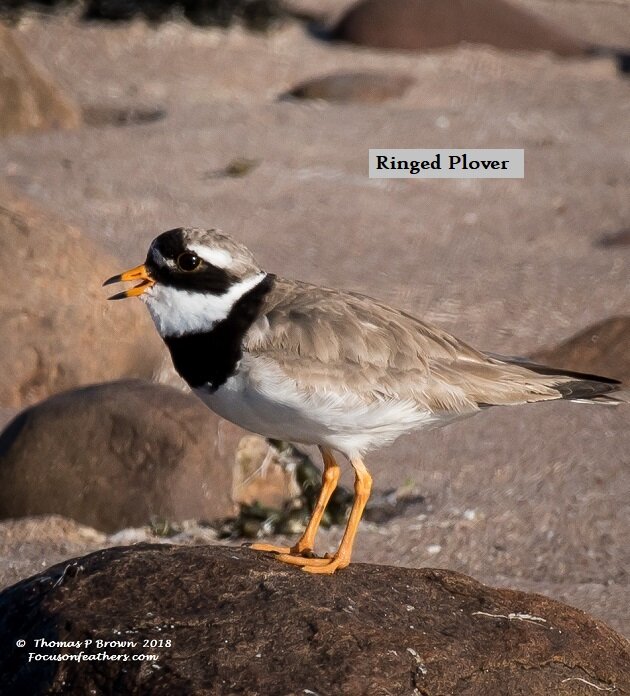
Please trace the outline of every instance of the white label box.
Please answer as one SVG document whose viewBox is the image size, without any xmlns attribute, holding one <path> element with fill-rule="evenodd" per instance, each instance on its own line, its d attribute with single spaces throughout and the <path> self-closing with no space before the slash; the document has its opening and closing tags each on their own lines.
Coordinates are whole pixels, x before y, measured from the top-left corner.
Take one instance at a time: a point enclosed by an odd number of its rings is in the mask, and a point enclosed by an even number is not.
<svg viewBox="0 0 630 696">
<path fill-rule="evenodd" d="M 487 179 L 515 179 L 524 178 L 524 149 L 464 149 L 450 148 L 448 149 L 369 149 L 369 178 L 442 179 L 462 179 L 466 178 Z"/>
</svg>

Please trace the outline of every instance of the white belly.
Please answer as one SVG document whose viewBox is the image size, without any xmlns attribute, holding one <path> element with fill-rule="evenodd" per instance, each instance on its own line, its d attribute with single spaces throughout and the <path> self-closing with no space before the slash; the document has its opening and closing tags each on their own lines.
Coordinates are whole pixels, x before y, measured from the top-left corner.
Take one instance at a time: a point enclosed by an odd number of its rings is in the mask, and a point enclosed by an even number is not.
<svg viewBox="0 0 630 696">
<path fill-rule="evenodd" d="M 434 427 L 446 423 L 449 419 L 422 409 L 412 401 L 383 400 L 367 402 L 352 392 L 308 391 L 299 389 L 298 385 L 282 373 L 279 368 L 256 366 L 255 371 L 242 362 L 239 371 L 214 393 L 205 388 L 195 389 L 196 395 L 217 414 L 247 430 L 275 439 L 326 446 L 350 456 L 359 456 L 370 450 L 391 442 L 404 433 L 414 429 Z"/>
</svg>

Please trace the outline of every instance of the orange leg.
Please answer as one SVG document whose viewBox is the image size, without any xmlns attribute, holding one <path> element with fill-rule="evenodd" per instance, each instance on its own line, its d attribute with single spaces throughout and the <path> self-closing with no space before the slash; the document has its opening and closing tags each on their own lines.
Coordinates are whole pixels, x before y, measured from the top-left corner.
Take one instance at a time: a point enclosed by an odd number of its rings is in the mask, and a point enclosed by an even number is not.
<svg viewBox="0 0 630 696">
<path fill-rule="evenodd" d="M 350 461 L 355 471 L 355 497 L 348 522 L 340 545 L 336 553 L 329 558 L 312 558 L 290 555 L 279 555 L 278 559 L 287 563 L 302 566 L 304 570 L 311 573 L 332 574 L 338 569 L 349 565 L 354 541 L 363 512 L 371 491 L 372 479 L 361 459 L 355 458 Z"/>
<path fill-rule="evenodd" d="M 283 547 L 262 543 L 251 544 L 250 548 L 256 550 L 301 557 L 301 554 L 311 553 L 314 545 L 315 537 L 321 522 L 324 512 L 332 494 L 337 486 L 340 474 L 340 469 L 331 451 L 325 448 L 320 447 L 324 465 L 324 470 L 322 478 L 322 487 L 312 515 L 302 536 L 293 547 Z"/>
</svg>

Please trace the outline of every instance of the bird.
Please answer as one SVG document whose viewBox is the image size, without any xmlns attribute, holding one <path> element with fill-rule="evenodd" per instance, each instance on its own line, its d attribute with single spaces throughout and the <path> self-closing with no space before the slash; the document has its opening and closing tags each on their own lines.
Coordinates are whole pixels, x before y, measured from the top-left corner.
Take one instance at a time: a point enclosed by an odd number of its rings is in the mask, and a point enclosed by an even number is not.
<svg viewBox="0 0 630 696">
<path fill-rule="evenodd" d="M 308 523 L 299 540 L 291 547 L 256 542 L 250 546 L 313 574 L 330 574 L 350 564 L 355 537 L 373 483 L 364 461 L 365 455 L 412 431 L 440 427 L 493 408 L 557 400 L 611 404 L 628 403 L 630 394 L 617 379 L 549 367 L 518 358 L 480 351 L 434 325 L 365 295 L 284 278 L 264 270 L 245 246 L 219 230 L 181 227 L 163 232 L 152 241 L 144 263 L 105 281 L 104 285 L 139 280 L 137 284 L 108 298 L 114 300 L 137 296 L 146 306 L 180 376 L 213 412 L 249 431 L 278 440 L 318 446 L 323 462 L 322 487 Z M 341 474 L 336 454 L 345 456 L 354 470 L 354 498 L 342 539 L 335 553 L 318 556 L 314 553 L 315 539 L 322 517 Z"/>
</svg>

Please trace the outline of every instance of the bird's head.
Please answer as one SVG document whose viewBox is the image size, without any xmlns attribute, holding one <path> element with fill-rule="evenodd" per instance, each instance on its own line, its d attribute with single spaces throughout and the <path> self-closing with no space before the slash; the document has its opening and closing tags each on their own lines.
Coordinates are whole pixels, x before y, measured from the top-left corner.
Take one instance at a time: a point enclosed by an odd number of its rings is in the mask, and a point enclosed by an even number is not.
<svg viewBox="0 0 630 696">
<path fill-rule="evenodd" d="M 205 230 L 194 228 L 177 228 L 160 234 L 151 244 L 144 264 L 112 277 L 105 281 L 104 285 L 128 281 L 141 281 L 134 287 L 114 295 L 108 299 L 120 299 L 137 296 L 146 304 L 160 334 L 165 337 L 210 331 L 216 323 L 226 319 L 236 302 L 265 278 L 266 274 L 259 266 L 248 249 L 217 230 Z"/>
</svg>

